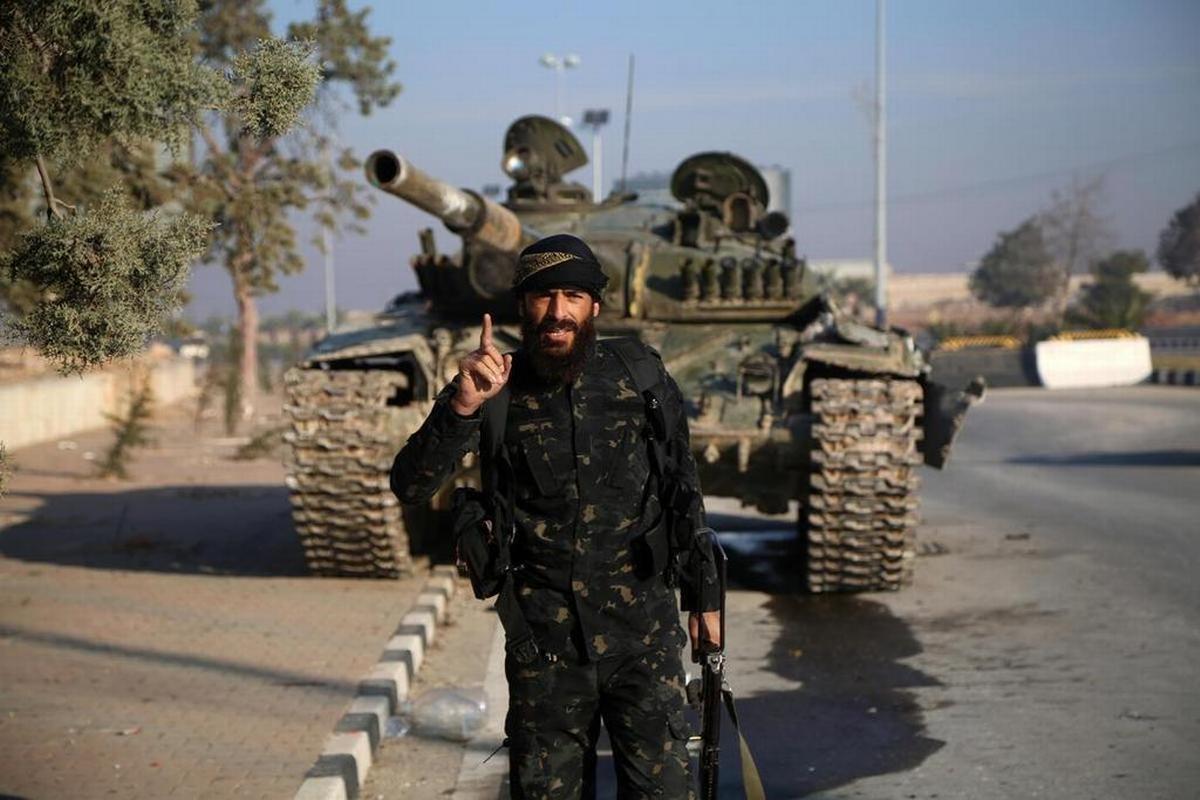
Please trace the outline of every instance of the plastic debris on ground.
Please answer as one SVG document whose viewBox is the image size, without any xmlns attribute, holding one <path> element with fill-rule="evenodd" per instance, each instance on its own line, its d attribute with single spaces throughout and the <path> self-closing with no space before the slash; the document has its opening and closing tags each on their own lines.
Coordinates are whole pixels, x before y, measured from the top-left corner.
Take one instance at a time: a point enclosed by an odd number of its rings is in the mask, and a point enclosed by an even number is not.
<svg viewBox="0 0 1200 800">
<path fill-rule="evenodd" d="M 487 705 L 483 690 L 446 687 L 429 689 L 412 700 L 401 705 L 399 716 L 389 718 L 385 730 L 385 737 L 400 737 L 412 734 L 428 738 L 437 738 L 459 742 L 469 741 L 482 726 L 486 717 Z"/>
</svg>

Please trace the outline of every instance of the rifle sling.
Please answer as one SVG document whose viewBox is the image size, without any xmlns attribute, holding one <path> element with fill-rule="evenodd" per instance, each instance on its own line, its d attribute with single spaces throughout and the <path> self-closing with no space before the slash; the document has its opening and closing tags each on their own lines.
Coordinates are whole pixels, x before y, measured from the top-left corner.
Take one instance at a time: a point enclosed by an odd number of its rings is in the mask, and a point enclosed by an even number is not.
<svg viewBox="0 0 1200 800">
<path fill-rule="evenodd" d="M 761 778 L 747 741 L 741 730 L 732 692 L 727 685 L 722 685 L 721 694 L 727 711 L 739 738 L 739 746 L 742 782 L 746 800 L 765 800 L 765 793 Z"/>
</svg>

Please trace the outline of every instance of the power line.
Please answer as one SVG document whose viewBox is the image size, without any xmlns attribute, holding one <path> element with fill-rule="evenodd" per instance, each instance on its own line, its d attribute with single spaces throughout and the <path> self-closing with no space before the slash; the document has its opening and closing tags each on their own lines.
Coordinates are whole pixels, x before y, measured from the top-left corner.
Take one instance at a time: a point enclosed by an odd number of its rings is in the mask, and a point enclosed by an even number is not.
<svg viewBox="0 0 1200 800">
<path fill-rule="evenodd" d="M 888 198 L 888 205 L 916 204 L 975 194 L 981 194 L 1029 183 L 1035 183 L 1089 171 L 1108 169 L 1176 153 L 1200 148 L 1200 139 L 1190 142 L 1119 156 L 1106 160 L 1077 165 L 1063 169 L 1003 178 L 991 179 L 975 183 L 922 192 L 903 194 Z M 797 214 L 867 207 L 874 203 L 873 198 L 853 201 L 842 201 L 801 206 L 797 210 Z"/>
</svg>

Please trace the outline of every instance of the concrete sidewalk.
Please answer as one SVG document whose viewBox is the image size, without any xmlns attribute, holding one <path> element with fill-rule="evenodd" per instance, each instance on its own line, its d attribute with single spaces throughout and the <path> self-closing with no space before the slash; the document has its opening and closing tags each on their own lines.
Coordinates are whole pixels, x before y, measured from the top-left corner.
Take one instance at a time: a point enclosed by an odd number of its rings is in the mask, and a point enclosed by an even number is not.
<svg viewBox="0 0 1200 800">
<path fill-rule="evenodd" d="M 415 735 L 383 739 L 359 796 L 369 799 L 392 798 L 419 800 L 452 797 L 461 800 L 495 800 L 507 769 L 507 751 L 501 750 L 484 763 L 503 740 L 503 723 L 507 707 L 507 689 L 503 674 L 503 631 L 489 601 L 477 601 L 464 583 L 448 603 L 446 624 L 439 629 L 435 645 L 425 654 L 424 663 L 413 682 L 408 696 L 414 700 L 430 690 L 445 687 L 485 693 L 489 708 L 483 728 L 466 744 Z"/>
<path fill-rule="evenodd" d="M 18 470 L 0 507 L 0 795 L 34 798 L 291 797 L 400 617 L 412 606 L 426 576 L 396 582 L 316 579 L 305 576 L 302 556 L 292 530 L 282 470 L 275 460 L 230 461 L 235 444 L 207 425 L 196 431 L 189 408 L 163 409 L 154 420 L 159 447 L 136 454 L 130 483 L 94 480 L 85 452 L 101 452 L 111 438 L 103 430 L 81 435 L 61 448 L 53 443 L 14 452 Z"/>
</svg>

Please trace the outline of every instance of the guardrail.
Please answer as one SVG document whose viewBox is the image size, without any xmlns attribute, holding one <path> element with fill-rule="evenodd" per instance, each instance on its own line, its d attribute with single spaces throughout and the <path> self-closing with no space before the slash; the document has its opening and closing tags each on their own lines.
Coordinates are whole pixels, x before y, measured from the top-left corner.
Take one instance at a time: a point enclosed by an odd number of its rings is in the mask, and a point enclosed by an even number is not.
<svg viewBox="0 0 1200 800">
<path fill-rule="evenodd" d="M 1148 328 L 1143 331 L 1143 335 L 1150 341 L 1150 345 L 1153 350 L 1200 350 L 1200 326 L 1180 326 L 1178 327 Z"/>
<path fill-rule="evenodd" d="M 989 388 L 1020 387 L 1037 386 L 1039 382 L 1032 349 L 1023 348 L 970 346 L 951 350 L 938 349 L 931 353 L 930 358 L 933 379 L 948 386 L 959 388 L 966 385 L 976 376 L 983 376 Z"/>
<path fill-rule="evenodd" d="M 1019 349 L 1022 345 L 1021 339 L 1011 335 L 974 335 L 972 336 L 958 336 L 948 337 L 938 342 L 936 350 L 944 352 L 955 352 L 967 349 L 997 348 L 1006 349 Z"/>
<path fill-rule="evenodd" d="M 1155 384 L 1166 385 L 1200 386 L 1200 375 L 1196 369 L 1168 369 L 1160 368 L 1154 370 L 1150 377 L 1150 382 Z"/>
</svg>

